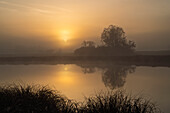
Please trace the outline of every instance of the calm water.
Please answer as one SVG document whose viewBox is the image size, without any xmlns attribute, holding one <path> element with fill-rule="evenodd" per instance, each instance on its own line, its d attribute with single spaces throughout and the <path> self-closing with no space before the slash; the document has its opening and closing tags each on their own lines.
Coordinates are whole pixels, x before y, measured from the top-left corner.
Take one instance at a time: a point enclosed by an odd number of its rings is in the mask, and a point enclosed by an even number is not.
<svg viewBox="0 0 170 113">
<path fill-rule="evenodd" d="M 133 95 L 137 95 L 141 94 L 145 97 L 148 98 L 148 97 L 155 101 L 160 107 L 162 111 L 166 113 L 170 113 L 170 108 L 168 108 L 170 104 L 170 68 L 166 67 L 140 67 L 126 65 L 126 66 L 122 65 L 104 64 L 81 64 L 64 65 L 0 65 L 0 84 L 17 83 L 36 84 L 47 85 L 60 91 L 65 95 L 70 98 L 79 101 L 83 101 L 84 96 L 90 96 L 95 94 L 95 92 L 111 90 L 119 89 L 124 89 Z"/>
</svg>

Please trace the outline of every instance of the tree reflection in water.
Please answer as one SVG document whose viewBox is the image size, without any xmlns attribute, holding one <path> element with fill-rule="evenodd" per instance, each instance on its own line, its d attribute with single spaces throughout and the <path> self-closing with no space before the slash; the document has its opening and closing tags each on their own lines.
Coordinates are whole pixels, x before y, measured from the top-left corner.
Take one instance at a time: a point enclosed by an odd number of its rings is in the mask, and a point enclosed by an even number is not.
<svg viewBox="0 0 170 113">
<path fill-rule="evenodd" d="M 82 68 L 83 73 L 92 73 L 96 72 L 96 69 L 98 69 L 102 70 L 102 80 L 106 87 L 110 87 L 108 88 L 113 89 L 123 87 L 126 81 L 126 76 L 131 73 L 135 72 L 136 67 L 132 65 L 119 65 L 107 63 L 97 64 L 98 63 L 94 64 L 95 63 L 91 64 L 82 64 L 80 65 L 76 64 Z"/>
<path fill-rule="evenodd" d="M 87 68 L 82 68 L 82 70 L 84 74 L 88 73 L 92 73 L 96 72 L 96 71 L 94 67 L 87 67 L 89 68 L 85 67 Z"/>
<path fill-rule="evenodd" d="M 120 87 L 124 86 L 124 85 L 126 81 L 126 77 L 128 73 L 132 73 L 135 72 L 135 66 L 112 66 L 110 67 L 109 67 L 105 70 L 103 71 L 102 75 L 102 79 L 106 87 L 109 87 L 111 89 L 119 88 Z"/>
</svg>

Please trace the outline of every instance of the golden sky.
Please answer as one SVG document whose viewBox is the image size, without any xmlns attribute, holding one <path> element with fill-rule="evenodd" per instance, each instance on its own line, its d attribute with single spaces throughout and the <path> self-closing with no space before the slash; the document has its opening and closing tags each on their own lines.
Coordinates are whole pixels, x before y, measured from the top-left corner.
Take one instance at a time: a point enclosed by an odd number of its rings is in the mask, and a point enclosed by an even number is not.
<svg viewBox="0 0 170 113">
<path fill-rule="evenodd" d="M 137 50 L 153 50 L 170 49 L 170 0 L 0 0 L 0 51 L 19 51 L 30 50 L 34 49 L 35 51 L 46 50 L 50 50 L 54 49 L 59 50 L 73 51 L 75 48 L 79 47 L 83 40 L 92 40 L 100 43 L 100 36 L 104 28 L 109 26 L 111 24 L 123 27 L 126 33 L 128 39 L 135 41 L 137 45 Z"/>
</svg>

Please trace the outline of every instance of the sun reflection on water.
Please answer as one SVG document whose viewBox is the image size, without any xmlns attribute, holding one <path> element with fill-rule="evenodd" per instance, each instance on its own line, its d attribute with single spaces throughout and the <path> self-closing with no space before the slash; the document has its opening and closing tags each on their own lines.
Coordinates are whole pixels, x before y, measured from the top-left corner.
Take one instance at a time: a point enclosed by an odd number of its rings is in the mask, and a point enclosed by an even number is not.
<svg viewBox="0 0 170 113">
<path fill-rule="evenodd" d="M 74 72 L 70 71 L 68 66 L 63 66 L 63 67 L 59 72 L 58 71 L 56 75 L 57 75 L 55 79 L 55 81 L 59 84 L 63 86 L 68 86 L 77 84 L 77 80 L 78 82 L 77 77 Z"/>
</svg>

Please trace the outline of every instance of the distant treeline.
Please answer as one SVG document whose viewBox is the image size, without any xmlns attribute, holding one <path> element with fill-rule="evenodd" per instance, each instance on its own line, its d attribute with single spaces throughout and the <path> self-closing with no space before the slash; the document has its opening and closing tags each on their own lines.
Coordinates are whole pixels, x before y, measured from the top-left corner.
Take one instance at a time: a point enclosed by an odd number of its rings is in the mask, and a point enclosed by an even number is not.
<svg viewBox="0 0 170 113">
<path fill-rule="evenodd" d="M 75 55 L 82 56 L 121 56 L 125 55 L 123 56 L 130 55 L 135 55 L 134 51 L 130 50 L 132 49 L 122 48 L 116 48 L 110 47 L 100 46 L 98 47 L 81 47 L 77 49 L 74 51 Z"/>
<path fill-rule="evenodd" d="M 101 39 L 102 45 L 95 45 L 95 42 L 91 41 L 83 41 L 81 45 L 83 45 L 82 46 L 74 51 L 75 55 L 92 56 L 111 56 L 130 55 L 134 55 L 135 48 L 136 46 L 135 42 L 134 42 L 130 40 L 128 41 L 126 38 L 126 36 L 124 30 L 120 27 L 115 26 L 111 25 L 109 27 L 104 29 L 101 35 Z"/>
</svg>

